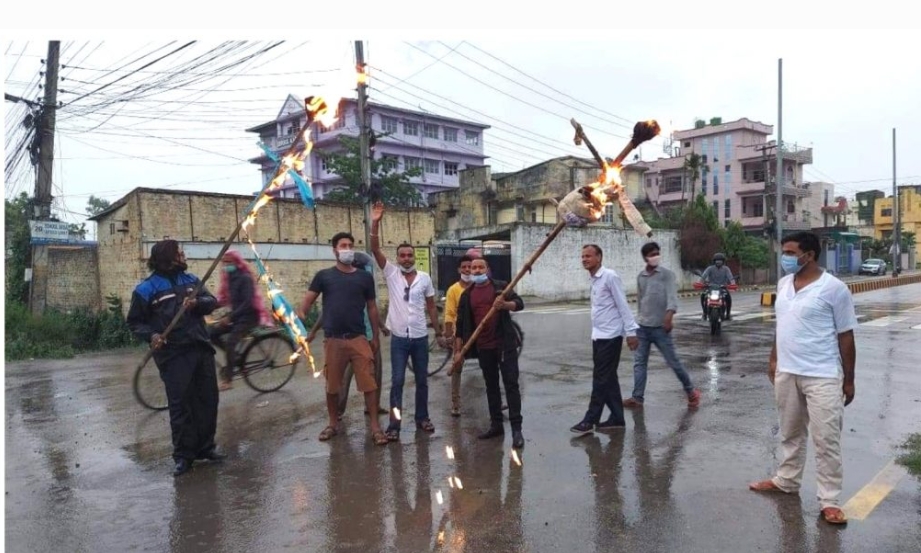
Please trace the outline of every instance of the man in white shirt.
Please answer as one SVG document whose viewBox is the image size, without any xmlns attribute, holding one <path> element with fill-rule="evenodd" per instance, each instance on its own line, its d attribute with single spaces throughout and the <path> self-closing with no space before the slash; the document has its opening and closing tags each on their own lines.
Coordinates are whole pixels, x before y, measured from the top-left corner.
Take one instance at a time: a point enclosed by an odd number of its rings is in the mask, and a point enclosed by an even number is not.
<svg viewBox="0 0 921 553">
<path fill-rule="evenodd" d="M 770 359 L 768 376 L 772 383 L 779 412 L 783 459 L 773 478 L 749 484 L 752 491 L 798 493 L 806 461 L 807 437 L 811 432 L 815 450 L 819 500 L 823 519 L 832 524 L 846 524 L 846 517 L 839 507 L 843 476 L 841 454 L 841 433 L 844 407 L 854 399 L 856 349 L 853 330 L 858 327 L 851 293 L 843 282 L 825 272 L 816 262 L 822 250 L 818 237 L 811 232 L 800 232 L 785 237 L 782 242 L 782 266 L 788 274 L 779 281 L 775 309 L 777 317 L 776 336 Z"/>
<path fill-rule="evenodd" d="M 583 267 L 590 273 L 591 289 L 592 345 L 594 365 L 592 393 L 588 409 L 582 421 L 571 428 L 572 432 L 581 436 L 597 430 L 608 431 L 625 427 L 622 398 L 617 373 L 625 334 L 629 349 L 636 350 L 639 342 L 635 334 L 638 326 L 627 302 L 622 281 L 615 271 L 602 266 L 603 252 L 595 243 L 583 246 L 581 257 Z M 606 405 L 610 411 L 610 417 L 602 423 L 601 416 Z"/>
<path fill-rule="evenodd" d="M 414 417 L 417 429 L 431 432 L 435 430 L 428 413 L 428 330 L 425 318 L 426 310 L 438 338 L 443 336 L 439 323 L 434 299 L 435 291 L 430 275 L 415 268 L 414 246 L 402 242 L 397 248 L 397 264 L 388 261 L 380 246 L 379 229 L 384 210 L 383 204 L 379 202 L 372 207 L 372 222 L 370 235 L 372 252 L 385 277 L 388 289 L 388 311 L 386 325 L 391 334 L 391 364 L 390 423 L 386 432 L 388 439 L 395 441 L 399 439 L 403 406 L 402 400 L 407 362 L 411 356 L 415 380 L 415 412 Z"/>
</svg>

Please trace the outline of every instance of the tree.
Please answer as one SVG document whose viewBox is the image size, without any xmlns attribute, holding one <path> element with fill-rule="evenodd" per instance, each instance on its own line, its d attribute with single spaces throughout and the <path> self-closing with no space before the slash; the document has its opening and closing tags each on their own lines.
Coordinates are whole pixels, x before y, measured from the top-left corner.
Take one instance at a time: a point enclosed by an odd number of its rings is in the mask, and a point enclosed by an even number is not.
<svg viewBox="0 0 921 553">
<path fill-rule="evenodd" d="M 697 195 L 685 209 L 681 224 L 679 242 L 681 254 L 681 266 L 687 270 L 701 270 L 709 266 L 713 254 L 721 250 L 723 243 L 721 231 L 716 214 L 703 195 Z"/>
<path fill-rule="evenodd" d="M 758 269 L 769 267 L 770 253 L 766 240 L 747 235 L 739 222 L 733 220 L 723 232 L 723 250 L 728 258 L 738 260 L 741 267 Z"/>
<path fill-rule="evenodd" d="M 345 149 L 343 153 L 320 153 L 326 162 L 329 171 L 341 177 L 345 185 L 326 194 L 325 199 L 332 201 L 360 205 L 364 203 L 366 195 L 363 191 L 364 186 L 361 172 L 360 143 L 355 137 L 341 136 L 340 143 Z M 372 185 L 371 196 L 379 196 L 384 205 L 399 206 L 418 205 L 423 197 L 409 179 L 422 175 L 422 168 L 418 167 L 402 172 L 398 172 L 395 161 L 387 159 L 375 159 L 372 155 L 371 166 Z"/>
<path fill-rule="evenodd" d="M 29 286 L 25 279 L 25 269 L 30 266 L 31 249 L 30 242 L 30 231 L 28 222 L 32 207 L 32 198 L 23 192 L 12 200 L 5 199 L 5 225 L 6 245 L 5 296 L 7 300 L 22 303 L 27 303 Z"/>
<path fill-rule="evenodd" d="M 98 198 L 92 195 L 91 195 L 88 200 L 85 210 L 90 217 L 94 216 L 100 213 L 111 206 L 111 203 L 109 201 L 102 198 Z"/>
<path fill-rule="evenodd" d="M 686 173 L 691 182 L 691 199 L 693 200 L 696 196 L 696 183 L 702 173 L 708 171 L 708 166 L 703 161 L 703 157 L 696 153 L 692 153 L 685 158 L 684 167 Z"/>
</svg>

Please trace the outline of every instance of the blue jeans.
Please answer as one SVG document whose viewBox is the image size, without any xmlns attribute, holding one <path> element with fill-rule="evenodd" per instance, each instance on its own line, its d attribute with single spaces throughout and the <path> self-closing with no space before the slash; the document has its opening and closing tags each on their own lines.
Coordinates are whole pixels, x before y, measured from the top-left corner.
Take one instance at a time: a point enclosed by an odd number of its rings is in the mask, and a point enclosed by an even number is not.
<svg viewBox="0 0 921 553">
<path fill-rule="evenodd" d="M 391 339 L 391 357 L 392 379 L 390 397 L 391 420 L 389 428 L 394 429 L 401 429 L 400 421 L 393 419 L 393 408 L 399 408 L 403 417 L 403 391 L 408 360 L 411 356 L 414 371 L 416 392 L 415 397 L 415 422 L 421 422 L 429 419 L 428 408 L 428 387 L 427 383 L 429 354 L 427 337 L 413 338 L 404 338 L 393 335 Z"/>
<path fill-rule="evenodd" d="M 640 326 L 635 333 L 640 344 L 634 354 L 634 389 L 631 397 L 638 401 L 643 402 L 647 378 L 647 366 L 651 345 L 655 345 L 663 355 L 667 364 L 674 372 L 683 386 L 686 393 L 690 393 L 694 389 L 690 377 L 675 353 L 674 345 L 670 333 L 665 332 L 664 327 L 654 327 Z"/>
</svg>

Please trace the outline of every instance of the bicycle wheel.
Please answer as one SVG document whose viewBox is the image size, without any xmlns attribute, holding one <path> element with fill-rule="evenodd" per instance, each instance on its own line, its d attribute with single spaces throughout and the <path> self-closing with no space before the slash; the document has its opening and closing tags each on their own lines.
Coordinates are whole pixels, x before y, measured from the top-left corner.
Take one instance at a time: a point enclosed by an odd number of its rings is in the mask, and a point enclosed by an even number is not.
<svg viewBox="0 0 921 553">
<path fill-rule="evenodd" d="M 292 360 L 291 356 L 297 350 L 288 337 L 280 333 L 274 333 L 256 337 L 245 349 L 242 358 L 242 366 L 241 370 L 244 379 L 248 386 L 257 391 L 263 393 L 275 391 L 281 388 L 292 378 L 300 356 Z"/>
<path fill-rule="evenodd" d="M 133 390 L 136 398 L 140 404 L 149 409 L 159 411 L 168 409 L 168 404 L 165 387 L 155 363 L 151 360 L 148 363 L 136 370 L 133 381 Z"/>
<path fill-rule="evenodd" d="M 434 338 L 431 342 L 429 348 L 430 356 L 428 376 L 433 376 L 442 370 L 452 358 L 453 348 L 444 349 L 438 343 L 437 338 Z M 433 358 L 437 360 L 439 352 L 444 352 L 444 356 L 439 364 L 435 365 L 438 362 L 433 363 Z"/>
</svg>

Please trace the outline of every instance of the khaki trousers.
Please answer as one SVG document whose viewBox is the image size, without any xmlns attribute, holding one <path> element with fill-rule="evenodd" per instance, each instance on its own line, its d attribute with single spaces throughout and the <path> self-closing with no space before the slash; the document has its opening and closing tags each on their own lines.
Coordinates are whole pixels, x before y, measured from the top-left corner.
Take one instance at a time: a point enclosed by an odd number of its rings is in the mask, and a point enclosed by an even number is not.
<svg viewBox="0 0 921 553">
<path fill-rule="evenodd" d="M 842 388 L 843 380 L 841 373 L 835 378 L 806 377 L 778 371 L 775 378 L 774 391 L 780 417 L 781 446 L 783 459 L 772 481 L 782 490 L 790 493 L 799 491 L 805 466 L 808 434 L 811 434 L 815 450 L 818 491 L 817 495 L 821 508 L 839 506 L 839 497 L 842 489 L 843 471 L 841 455 L 841 434 L 843 422 L 844 401 Z"/>
</svg>

